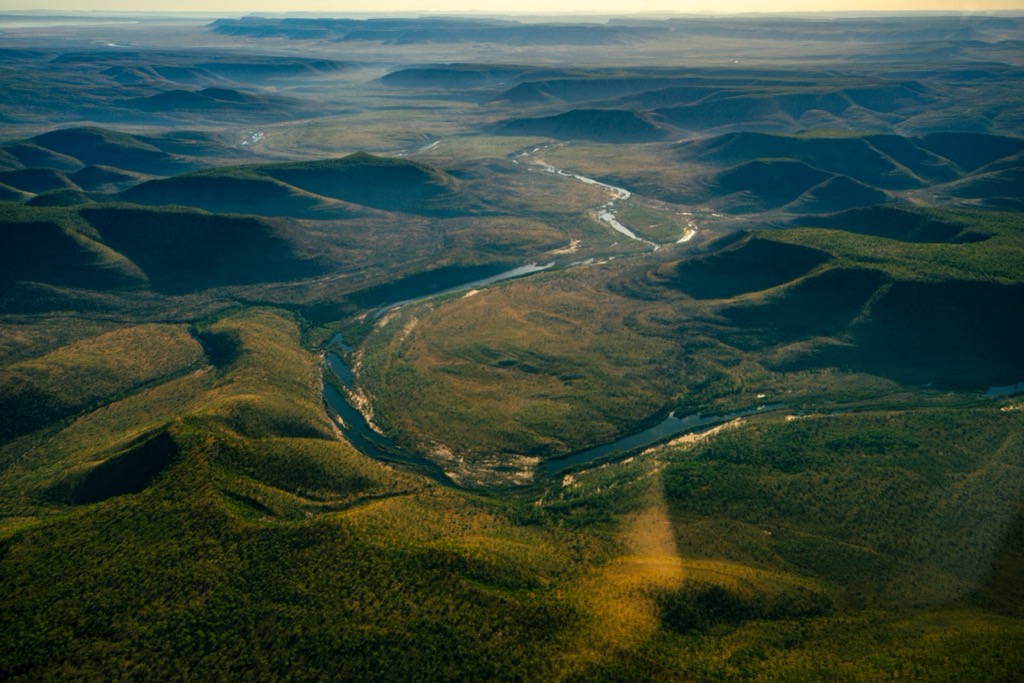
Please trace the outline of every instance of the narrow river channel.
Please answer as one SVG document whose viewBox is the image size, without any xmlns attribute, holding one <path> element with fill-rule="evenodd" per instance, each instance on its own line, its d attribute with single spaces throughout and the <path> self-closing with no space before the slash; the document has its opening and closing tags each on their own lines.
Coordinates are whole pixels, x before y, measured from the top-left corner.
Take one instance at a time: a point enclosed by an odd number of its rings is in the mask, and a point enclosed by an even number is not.
<svg viewBox="0 0 1024 683">
<path fill-rule="evenodd" d="M 513 162 L 518 164 L 520 159 L 525 159 L 531 165 L 538 166 L 546 172 L 574 179 L 583 183 L 604 188 L 611 193 L 612 198 L 598 209 L 597 219 L 610 227 L 617 232 L 631 239 L 650 246 L 656 252 L 661 246 L 639 236 L 625 225 L 620 222 L 614 208 L 617 202 L 630 198 L 632 194 L 629 190 L 611 185 L 582 175 L 554 167 L 538 158 L 530 157 L 548 146 L 544 145 L 527 151 L 520 152 L 513 158 Z"/>
<path fill-rule="evenodd" d="M 362 413 L 353 407 L 346 393 L 355 391 L 355 376 L 342 354 L 349 357 L 353 349 L 346 346 L 338 334 L 331 341 L 331 346 L 341 350 L 341 355 L 332 349 L 325 352 L 324 383 L 324 400 L 342 432 L 355 448 L 369 457 L 415 469 L 446 485 L 455 485 L 439 466 L 421 455 L 401 449 L 394 440 L 375 431 L 367 422 Z M 620 454 L 624 457 L 632 452 L 670 439 L 681 434 L 696 431 L 763 410 L 773 409 L 778 406 L 762 406 L 757 409 L 718 416 L 689 415 L 681 418 L 671 414 L 657 425 L 606 444 L 549 460 L 541 465 L 539 473 L 551 478 L 563 470 Z M 629 198 L 631 191 L 551 166 L 541 160 L 527 159 L 542 147 L 516 154 L 547 172 L 604 188 L 612 194 L 611 199 L 597 209 L 597 218 L 624 236 L 643 243 L 657 250 L 660 246 L 641 237 L 617 220 L 614 209 L 616 202 Z M 377 309 L 371 314 L 374 320 L 402 306 L 445 295 L 482 287 L 509 279 L 527 276 L 553 267 L 555 262 L 542 265 L 527 264 L 487 278 L 472 281 L 432 294 L 391 303 Z M 693 231 L 684 236 L 683 242 L 696 232 L 695 225 Z"/>
<path fill-rule="evenodd" d="M 339 428 L 352 445 L 364 455 L 385 462 L 407 467 L 423 474 L 444 485 L 456 486 L 441 467 L 421 455 L 402 449 L 395 441 L 371 428 L 362 413 L 353 407 L 345 393 L 336 386 L 340 383 L 345 390 L 354 391 L 354 375 L 342 355 L 332 350 L 325 352 L 324 400 Z M 547 477 L 555 477 L 562 471 L 595 461 L 628 455 L 636 451 L 668 440 L 682 434 L 702 430 L 740 417 L 781 408 L 781 404 L 771 404 L 744 411 L 739 411 L 722 415 L 706 416 L 699 413 L 678 418 L 673 413 L 655 426 L 602 445 L 549 460 L 541 464 L 540 473 Z M 338 334 L 331 341 L 331 345 L 339 348 L 347 356 L 352 350 L 343 343 Z"/>
<path fill-rule="evenodd" d="M 374 321 L 386 313 L 402 306 L 450 294 L 486 286 L 505 280 L 517 278 L 543 271 L 553 267 L 556 263 L 552 261 L 544 265 L 533 263 L 517 267 L 489 277 L 468 282 L 430 294 L 419 297 L 412 298 L 388 304 L 376 310 L 373 315 Z"/>
</svg>

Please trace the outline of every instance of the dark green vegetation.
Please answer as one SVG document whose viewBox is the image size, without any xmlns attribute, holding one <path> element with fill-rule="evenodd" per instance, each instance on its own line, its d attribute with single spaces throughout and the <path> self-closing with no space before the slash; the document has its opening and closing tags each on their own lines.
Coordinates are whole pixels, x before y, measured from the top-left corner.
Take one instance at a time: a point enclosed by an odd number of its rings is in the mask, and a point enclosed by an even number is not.
<svg viewBox="0 0 1024 683">
<path fill-rule="evenodd" d="M 491 468 L 493 451 L 548 457 L 586 448 L 664 416 L 668 412 L 729 411 L 758 405 L 758 395 L 796 407 L 835 406 L 851 400 L 909 400 L 884 398 L 920 386 L 984 393 L 988 387 L 1014 384 L 1024 373 L 1018 342 L 1024 332 L 1023 242 L 1019 226 L 999 214 L 948 213 L 944 224 L 968 225 L 988 239 L 964 243 L 909 243 L 834 229 L 797 229 L 733 234 L 682 258 L 651 259 L 641 264 L 579 268 L 554 276 L 537 276 L 520 285 L 401 314 L 368 340 L 360 375 L 377 402 L 379 420 L 403 436 L 419 435 L 423 449 L 450 463 L 457 455 L 464 468 L 477 457 L 478 467 Z M 402 398 L 414 392 L 429 399 L 411 406 Z"/>
<path fill-rule="evenodd" d="M 1012 16 L 617 20 L 586 24 L 455 18 L 383 19 L 250 18 L 212 22 L 153 16 L 125 25 L 75 18 L 41 29 L 4 27 L 0 66 L 0 406 L 0 680 L 566 680 L 736 681 L 1017 680 L 1024 671 L 1024 402 L 1024 297 L 1022 21 Z M 644 452 L 625 451 L 615 439 L 658 424 L 670 413 L 746 416 Z M 386 465 L 354 449 L 355 432 L 324 410 L 324 382 L 363 414 L 397 462 Z M 611 455 L 546 474 L 567 455 L 605 443 Z M 528 277 L 458 288 L 532 263 Z M 324 351 L 348 368 L 324 374 Z"/>
<path fill-rule="evenodd" d="M 361 152 L 341 159 L 240 167 L 218 168 L 143 183 L 120 193 L 119 198 L 135 203 L 161 205 L 190 205 L 216 212 L 314 217 L 319 214 L 344 216 L 352 203 L 390 211 L 413 213 L 467 213 L 473 200 L 463 197 L 458 203 L 449 196 L 455 193 L 456 180 L 437 170 L 409 161 L 376 157 Z"/>
<path fill-rule="evenodd" d="M 550 137 L 558 139 L 581 139 L 608 142 L 651 142 L 665 139 L 668 134 L 655 123 L 634 111 L 595 109 L 597 110 L 575 110 L 561 114 L 543 118 L 510 120 L 495 126 L 494 133 L 501 135 L 528 135 Z"/>
</svg>

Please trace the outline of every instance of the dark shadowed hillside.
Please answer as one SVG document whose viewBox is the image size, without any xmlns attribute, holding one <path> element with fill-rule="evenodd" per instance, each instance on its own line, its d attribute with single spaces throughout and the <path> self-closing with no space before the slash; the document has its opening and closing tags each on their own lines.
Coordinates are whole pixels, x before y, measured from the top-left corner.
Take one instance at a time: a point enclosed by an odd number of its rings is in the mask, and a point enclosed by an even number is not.
<svg viewBox="0 0 1024 683">
<path fill-rule="evenodd" d="M 692 297 L 704 299 L 721 299 L 766 289 L 783 284 L 806 274 L 830 259 L 825 252 L 798 245 L 785 244 L 752 236 L 746 236 L 708 254 L 676 263 L 661 266 L 658 271 L 666 286 L 680 290 Z"/>
<path fill-rule="evenodd" d="M 270 681 L 627 683 L 1020 682 L 1024 658 L 1024 16 L 968 9 L 962 12 L 716 15 L 482 14 L 246 15 L 4 11 L 0 30 L 0 681 Z"/>
<path fill-rule="evenodd" d="M 350 212 L 353 204 L 393 211 L 420 213 L 450 213 L 458 210 L 452 200 L 457 189 L 456 181 L 442 172 L 410 161 L 375 157 L 361 152 L 344 158 L 310 162 L 258 165 L 207 170 L 144 183 L 123 192 L 120 197 L 126 201 L 155 205 L 191 205 L 215 212 L 246 213 L 271 216 L 343 216 Z"/>
<path fill-rule="evenodd" d="M 126 256 L 141 268 L 155 288 L 169 292 L 181 292 L 218 286 L 295 279 L 322 273 L 324 268 L 316 262 L 295 257 L 291 246 L 270 223 L 254 218 L 209 215 L 192 210 L 158 211 L 130 208 L 90 208 L 81 210 L 82 216 L 98 231 L 104 243 Z"/>
<path fill-rule="evenodd" d="M 257 170 L 258 174 L 268 176 L 315 194 L 335 199 L 391 211 L 423 212 L 451 210 L 455 206 L 448 202 L 459 188 L 455 179 L 439 170 L 411 161 L 378 157 L 363 153 L 357 153 L 341 159 L 265 166 Z"/>
<path fill-rule="evenodd" d="M 648 142 L 666 139 L 668 133 L 646 117 L 634 111 L 604 110 L 575 110 L 550 117 L 515 119 L 497 123 L 494 128 L 495 133 L 505 135 L 526 135 L 552 137 L 558 139 L 577 139 L 610 142 Z"/>
<path fill-rule="evenodd" d="M 793 220 L 793 225 L 806 226 L 827 227 L 908 242 L 963 242 L 978 241 L 988 236 L 982 233 L 971 232 L 965 229 L 965 224 L 947 219 L 943 219 L 911 209 L 892 206 L 876 206 L 868 208 L 851 210 L 826 216 L 805 217 Z"/>
<path fill-rule="evenodd" d="M 127 202 L 157 206 L 190 206 L 217 213 L 235 213 L 271 216 L 327 216 L 345 212 L 345 208 L 331 204 L 323 198 L 267 177 L 262 177 L 237 168 L 228 170 L 203 171 L 145 182 L 121 192 L 117 197 Z"/>
<path fill-rule="evenodd" d="M 78 160 L 83 165 L 106 165 L 129 171 L 166 175 L 181 172 L 195 166 L 131 135 L 99 128 L 70 128 L 44 134 L 32 139 L 34 145 Z"/>
</svg>

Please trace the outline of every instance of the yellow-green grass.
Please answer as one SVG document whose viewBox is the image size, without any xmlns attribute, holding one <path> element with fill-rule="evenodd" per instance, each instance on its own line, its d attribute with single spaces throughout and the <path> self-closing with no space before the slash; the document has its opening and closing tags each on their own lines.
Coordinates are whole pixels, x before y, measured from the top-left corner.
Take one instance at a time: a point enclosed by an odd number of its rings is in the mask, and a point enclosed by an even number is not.
<svg viewBox="0 0 1024 683">
<path fill-rule="evenodd" d="M 416 107 L 383 107 L 337 117 L 269 126 L 261 146 L 261 151 L 289 158 L 323 158 L 325 151 L 336 154 L 366 151 L 384 154 L 422 147 L 427 136 L 438 138 L 463 135 L 467 127 L 462 122 L 471 110 L 471 105 L 457 102 L 418 102 Z M 375 94 L 369 97 L 371 107 L 379 101 Z"/>
<path fill-rule="evenodd" d="M 668 207 L 655 206 L 635 199 L 616 204 L 615 212 L 618 220 L 634 232 L 654 242 L 663 244 L 676 242 L 696 233 L 693 220 Z"/>
<path fill-rule="evenodd" d="M 877 451 L 884 435 L 904 435 L 890 461 L 931 481 L 964 475 L 959 505 L 970 507 L 999 478 L 1012 489 L 1019 414 L 995 409 L 963 417 L 886 413 L 779 421 L 768 418 L 717 433 L 682 450 L 670 448 L 580 473 L 553 485 L 541 499 L 483 498 L 448 489 L 370 461 L 319 428 L 317 357 L 301 348 L 299 330 L 290 316 L 267 308 L 236 312 L 204 327 L 202 334 L 236 335 L 240 346 L 227 362 L 146 390 L 89 414 L 52 439 L 46 453 L 75 463 L 75 443 L 86 443 L 100 457 L 119 448 L 134 425 L 167 428 L 180 454 L 146 490 L 40 516 L 39 507 L 7 508 L 4 581 L 23 586 L 28 568 L 35 567 L 30 589 L 4 593 L 3 608 L 16 626 L 0 655 L 4 667 L 20 666 L 36 675 L 105 676 L 116 679 L 183 672 L 227 672 L 234 666 L 274 678 L 286 667 L 316 676 L 329 660 L 370 678 L 382 665 L 401 676 L 449 662 L 451 673 L 533 680 L 877 680 L 894 672 L 922 679 L 986 680 L 1017 670 L 1024 631 L 1015 617 L 998 617 L 970 606 L 905 609 L 916 601 L 862 567 L 860 586 L 892 598 L 863 612 L 850 600 L 829 601 L 845 592 L 832 573 L 809 570 L 772 544 L 785 528 L 815 522 L 799 510 L 775 524 L 734 514 L 747 499 L 721 494 L 739 507 L 700 512 L 681 508 L 673 478 L 686 463 L 713 465 L 712 453 L 750 453 L 748 457 L 773 459 L 768 450 L 788 443 L 813 464 L 823 443 L 845 458 L 840 439 L 864 435 Z M 678 608 L 694 595 L 714 595 L 740 612 L 716 612 L 689 631 L 679 624 Z M 962 453 L 932 464 L 907 451 L 906 438 L 927 444 L 959 441 Z M 259 420 L 241 422 L 230 406 L 242 403 Z M 35 491 L 63 473 L 39 470 Z M 788 471 L 767 469 L 767 481 L 784 481 Z M 968 454 L 977 444 L 998 443 L 997 450 Z M 270 660 L 258 652 L 287 652 L 286 661 Z M 884 495 L 866 485 L 849 496 Z M 969 439 L 951 437 L 972 426 L 978 432 Z M 278 436 L 295 429 L 312 431 L 300 438 Z M 784 498 L 798 504 L 799 481 Z M 840 478 L 830 490 L 843 491 L 851 484 Z M 25 614 L 34 614 L 33 629 L 23 629 Z M 271 392 L 293 404 L 287 410 Z"/>
<path fill-rule="evenodd" d="M 857 413 L 761 421 L 726 432 L 685 452 L 667 452 L 666 484 L 683 555 L 739 562 L 769 569 L 800 572 L 819 579 L 848 605 L 937 605 L 965 599 L 993 580 L 991 572 L 997 558 L 1021 550 L 1014 546 L 1024 471 L 1022 443 L 1024 427 L 1018 414 L 991 407 L 972 410 L 929 409 Z"/>
<path fill-rule="evenodd" d="M 230 315 L 209 325 L 205 333 L 236 335 L 240 348 L 225 367 L 213 368 L 200 362 L 199 345 L 184 326 L 158 325 L 133 326 L 62 347 L 38 359 L 20 363 L 53 379 L 65 364 L 75 369 L 62 384 L 67 388 L 73 380 L 95 389 L 119 377 L 124 382 L 145 370 L 149 386 L 89 410 L 65 426 L 53 426 L 7 443 L 0 452 L 6 465 L 0 480 L 10 495 L 4 497 L 7 515 L 45 503 L 39 496 L 67 472 L 89 468 L 124 450 L 141 438 L 173 425 L 179 433 L 225 433 L 225 438 L 298 436 L 332 440 L 335 435 L 321 405 L 319 360 L 299 345 L 299 328 L 288 315 L 269 309 L 252 309 Z M 180 375 L 183 360 L 190 361 L 191 371 Z M 107 392 L 133 386 L 124 383 Z"/>
<path fill-rule="evenodd" d="M 113 320 L 94 320 L 75 315 L 53 313 L 39 316 L 7 317 L 0 323 L 0 361 L 3 365 L 41 355 L 56 348 L 86 337 L 94 337 L 123 326 L 123 324 Z"/>
<path fill-rule="evenodd" d="M 943 279 L 983 280 L 1004 283 L 1020 283 L 1024 278 L 1024 236 L 1012 221 L 1000 220 L 998 216 L 982 214 L 975 219 L 979 228 L 992 230 L 992 238 L 981 242 L 961 244 L 908 243 L 890 239 L 860 235 L 838 230 L 793 229 L 771 233 L 771 239 L 789 243 L 811 246 L 828 251 L 836 257 L 835 265 L 848 265 L 878 269 L 900 279 L 937 281 Z"/>
<path fill-rule="evenodd" d="M 543 275 L 430 306 L 418 307 L 385 317 L 368 341 L 359 377 L 373 397 L 380 418 L 399 434 L 410 435 L 429 449 L 444 446 L 470 458 L 503 453 L 541 455 L 563 452 L 612 437 L 633 423 L 655 416 L 676 389 L 672 374 L 678 371 L 673 340 L 650 333 L 641 325 L 623 323 L 633 312 L 632 302 L 600 289 L 600 280 L 591 276 L 600 266 L 549 276 Z M 419 397 L 414 403 L 405 400 L 410 394 Z"/>
<path fill-rule="evenodd" d="M 1010 578 L 1020 565 L 1019 489 L 1022 470 L 1019 421 L 994 408 L 960 417 L 952 412 L 846 414 L 784 420 L 760 419 L 683 447 L 659 449 L 623 462 L 578 473 L 560 489 L 584 499 L 621 496 L 632 481 L 649 492 L 623 514 L 616 534 L 623 552 L 566 587 L 567 594 L 590 618 L 563 652 L 560 666 L 569 680 L 852 680 L 1004 680 L 1022 670 L 1022 604 Z M 716 476 L 694 501 L 694 491 L 681 496 L 677 484 L 682 468 L 698 470 L 716 465 L 740 471 L 762 461 L 758 483 L 765 497 L 736 489 L 742 473 Z M 864 528 L 858 514 L 886 520 L 854 555 L 836 552 L 830 566 L 809 564 L 802 554 L 817 546 L 832 554 Z M 786 546 L 792 529 L 816 526 L 821 513 L 836 521 L 837 526 L 823 528 L 795 555 Z M 888 486 L 876 487 L 882 472 L 887 481 L 902 479 L 925 493 L 911 501 Z M 792 483 L 811 472 L 817 473 L 807 492 L 813 509 L 801 506 Z M 660 502 L 659 462 L 667 468 L 669 505 Z M 782 450 L 801 455 L 803 466 L 779 459 Z M 691 605 L 690 619 L 680 620 L 680 605 Z M 859 472 L 844 479 L 843 461 Z M 700 594 L 718 596 L 701 609 Z M 973 566 L 994 567 L 992 574 L 974 572 Z"/>
<path fill-rule="evenodd" d="M 287 665 L 317 672 L 342 649 L 345 669 L 369 676 L 379 666 L 410 674 L 448 661 L 456 672 L 475 671 L 487 679 L 508 671 L 547 673 L 558 634 L 575 620 L 573 608 L 558 603 L 549 586 L 577 574 L 607 547 L 579 531 L 515 524 L 508 503 L 480 501 L 395 472 L 358 454 L 328 431 L 296 439 L 274 435 L 319 424 L 324 416 L 319 400 L 317 358 L 298 345 L 298 329 L 289 316 L 270 310 L 248 310 L 213 322 L 203 334 L 238 334 L 239 350 L 227 363 L 160 385 L 86 415 L 27 459 L 62 458 L 66 467 L 79 457 L 73 443 L 86 443 L 94 453 L 120 448 L 108 442 L 146 424 L 146 414 L 171 436 L 178 455 L 145 490 L 55 512 L 42 522 L 6 509 L 3 612 L 14 624 L 0 658 L 4 670 L 92 677 L 102 671 L 110 678 L 243 668 L 274 677 L 286 663 L 266 660 L 259 652 L 279 649 L 279 637 L 298 637 L 313 649 Z M 67 468 L 36 472 L 38 493 Z M 32 567 L 41 568 L 50 577 L 19 591 Z M 270 631 L 237 626 L 276 613 Z M 240 424 L 230 406 L 247 403 L 254 423 Z M 396 659 L 396 639 L 418 643 L 403 660 Z M 216 651 L 213 661 L 192 648 L 198 637 Z M 107 637 L 95 639 L 96 629 L 113 629 Z M 35 627 L 27 630 L 24 615 L 33 614 Z M 134 652 L 131 662 L 120 657 L 125 648 Z M 28 490 L 25 471 L 16 488 Z M 234 625 L 215 628 L 225 618 Z M 270 393 L 290 403 L 287 409 Z"/>
<path fill-rule="evenodd" d="M 778 401 L 800 408 L 970 404 L 978 397 L 921 388 L 922 381 L 969 389 L 1013 381 L 1013 336 L 999 330 L 1019 325 L 1010 305 L 1022 279 L 1019 230 L 997 214 L 959 213 L 960 217 L 992 238 L 964 244 L 912 244 L 836 230 L 810 229 L 761 231 L 706 254 L 659 253 L 643 261 L 602 263 L 541 275 L 387 315 L 367 339 L 358 376 L 372 398 L 379 423 L 408 444 L 443 458 L 468 456 L 467 461 L 514 455 L 549 456 L 606 441 L 669 412 L 723 412 Z M 790 260 L 789 271 L 740 277 L 730 271 L 771 255 Z M 939 324 L 944 333 L 909 365 L 903 357 L 924 340 L 924 326 Z M 978 322 L 962 329 L 981 337 L 976 344 L 939 319 L 946 311 Z M 904 316 L 899 310 L 917 295 L 918 307 Z M 922 323 L 900 322 L 919 311 Z M 983 297 L 987 308 L 971 304 L 971 296 Z M 407 402 L 409 395 L 423 396 L 423 401 Z"/>
<path fill-rule="evenodd" d="M 973 610 L 950 609 L 910 613 L 876 612 L 785 621 L 752 621 L 730 631 L 712 635 L 686 636 L 660 632 L 643 644 L 585 672 L 575 680 L 723 681 L 790 681 L 799 682 L 836 681 L 866 683 L 888 680 L 978 682 L 1015 679 L 1024 664 L 1020 649 L 1024 642 L 1024 629 L 1020 621 Z"/>
<path fill-rule="evenodd" d="M 202 369 L 135 393 L 82 415 L 63 428 L 48 429 L 13 441 L 0 448 L 0 456 L 8 466 L 0 476 L 4 514 L 25 514 L 44 513 L 50 508 L 43 494 L 47 488 L 60 480 L 66 473 L 86 469 L 105 460 L 129 446 L 134 441 L 163 428 L 192 406 L 209 386 L 210 372 Z"/>
<path fill-rule="evenodd" d="M 202 348 L 184 325 L 145 324 L 109 331 L 94 337 L 80 339 L 36 357 L 16 362 L 5 367 L 0 386 L 4 406 L 3 437 L 7 439 L 30 432 L 90 407 L 115 399 L 130 391 L 198 366 L 203 358 Z"/>
</svg>

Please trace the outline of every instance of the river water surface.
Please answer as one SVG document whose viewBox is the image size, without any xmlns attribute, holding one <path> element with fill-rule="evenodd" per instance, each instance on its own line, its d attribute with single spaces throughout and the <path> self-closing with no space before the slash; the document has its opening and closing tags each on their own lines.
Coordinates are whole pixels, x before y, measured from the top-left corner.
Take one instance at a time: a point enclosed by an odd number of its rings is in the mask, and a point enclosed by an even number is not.
<svg viewBox="0 0 1024 683">
<path fill-rule="evenodd" d="M 354 377 L 350 367 L 338 353 L 327 351 L 325 357 L 324 401 L 337 417 L 338 426 L 354 447 L 365 455 L 384 462 L 407 466 L 424 474 L 445 485 L 454 485 L 443 469 L 422 455 L 400 448 L 394 440 L 375 431 L 332 380 L 336 377 L 348 390 L 354 390 Z M 599 446 L 545 461 L 541 467 L 541 474 L 552 478 L 562 471 L 619 454 L 624 457 L 630 453 L 668 440 L 680 435 L 717 425 L 739 417 L 780 408 L 782 404 L 771 404 L 744 411 L 739 411 L 722 415 L 706 416 L 699 413 L 682 417 L 671 414 L 657 425 Z M 340 335 L 331 340 L 336 344 L 340 341 Z"/>
<path fill-rule="evenodd" d="M 544 265 L 533 263 L 517 267 L 489 277 L 465 283 L 437 292 L 419 297 L 412 298 L 385 305 L 374 312 L 373 319 L 378 319 L 386 313 L 407 304 L 415 303 L 442 296 L 485 286 L 501 281 L 525 276 L 551 268 L 555 265 L 553 261 Z"/>
</svg>

